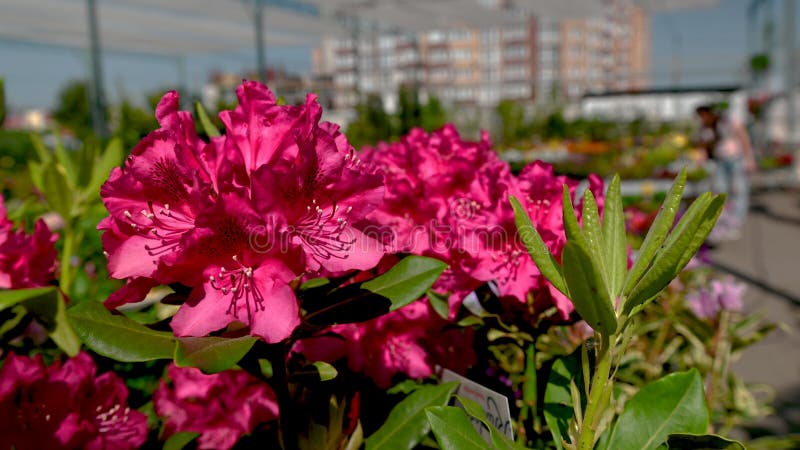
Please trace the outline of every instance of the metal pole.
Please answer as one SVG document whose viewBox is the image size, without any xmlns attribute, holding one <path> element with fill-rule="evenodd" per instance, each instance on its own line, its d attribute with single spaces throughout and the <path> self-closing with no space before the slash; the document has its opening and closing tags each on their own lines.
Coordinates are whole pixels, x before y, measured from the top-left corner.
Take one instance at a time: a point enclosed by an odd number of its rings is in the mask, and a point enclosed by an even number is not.
<svg viewBox="0 0 800 450">
<path fill-rule="evenodd" d="M 264 7 L 263 0 L 254 0 L 254 27 L 256 50 L 256 59 L 258 75 L 258 79 L 264 84 L 266 81 L 266 60 L 265 41 L 263 27 L 263 11 Z"/>
<path fill-rule="evenodd" d="M 105 98 L 103 88 L 102 63 L 101 47 L 97 14 L 96 0 L 87 0 L 87 15 L 90 43 L 90 59 L 92 82 L 90 100 L 92 124 L 95 134 L 100 137 L 107 137 L 108 131 L 105 116 Z"/>
</svg>

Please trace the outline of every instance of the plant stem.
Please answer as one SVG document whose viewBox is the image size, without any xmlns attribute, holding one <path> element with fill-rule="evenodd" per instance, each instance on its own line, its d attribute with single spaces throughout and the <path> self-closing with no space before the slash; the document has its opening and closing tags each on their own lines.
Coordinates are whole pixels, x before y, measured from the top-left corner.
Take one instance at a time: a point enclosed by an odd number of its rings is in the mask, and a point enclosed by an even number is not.
<svg viewBox="0 0 800 450">
<path fill-rule="evenodd" d="M 613 384 L 609 378 L 613 351 L 609 347 L 609 342 L 615 342 L 613 335 L 610 340 L 606 337 L 603 341 L 603 345 L 598 354 L 598 359 L 588 395 L 586 410 L 583 419 L 579 438 L 578 447 L 581 450 L 589 450 L 593 449 L 596 439 L 597 427 L 605 409 L 604 400 L 609 397 L 606 395 L 613 388 Z"/>
<path fill-rule="evenodd" d="M 69 297 L 72 281 L 72 274 L 71 261 L 75 242 L 73 228 L 70 224 L 65 224 L 64 231 L 64 241 L 61 255 L 59 285 L 62 291 Z"/>
</svg>

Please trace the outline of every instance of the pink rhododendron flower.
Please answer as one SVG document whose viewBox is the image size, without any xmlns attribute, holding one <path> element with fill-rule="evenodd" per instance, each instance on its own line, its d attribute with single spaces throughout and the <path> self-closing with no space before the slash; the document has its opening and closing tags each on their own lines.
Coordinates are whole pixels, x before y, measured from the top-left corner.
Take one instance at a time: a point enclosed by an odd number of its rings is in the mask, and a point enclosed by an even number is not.
<svg viewBox="0 0 800 450">
<path fill-rule="evenodd" d="M 49 285 L 54 281 L 57 255 L 54 244 L 58 236 L 52 233 L 43 220 L 37 220 L 33 234 L 27 234 L 21 229 L 14 231 L 13 224 L 8 218 L 3 199 L 0 196 L 0 288 L 13 289 L 37 287 Z"/>
<path fill-rule="evenodd" d="M 727 276 L 721 279 L 715 279 L 711 280 L 709 285 L 702 287 L 695 291 L 690 292 L 686 297 L 689 308 L 699 317 L 705 319 L 715 319 L 720 312 L 724 310 L 731 311 L 740 311 L 743 307 L 743 296 L 747 286 L 744 283 L 736 281 L 733 277 Z"/>
<path fill-rule="evenodd" d="M 417 128 L 396 143 L 365 149 L 363 159 L 384 173 L 386 187 L 385 203 L 369 216 L 395 232 L 394 252 L 406 252 L 438 258 L 448 263 L 449 267 L 433 287 L 436 291 L 449 293 L 450 316 L 454 318 L 464 298 L 483 283 L 493 282 L 500 298 L 513 299 L 525 305 L 532 293 L 536 308 L 555 305 L 563 318 L 567 318 L 573 309 L 568 299 L 544 280 L 518 237 L 509 195 L 517 197 L 530 215 L 533 223 L 552 252 L 559 258 L 565 242 L 562 215 L 562 190 L 565 183 L 573 194 L 579 182 L 563 176 L 555 176 L 551 165 L 539 162 L 528 165 L 517 178 L 512 175 L 509 166 L 497 157 L 486 134 L 477 142 L 463 141 L 451 124 L 430 134 Z M 589 187 L 598 199 L 598 206 L 602 208 L 602 179 L 592 176 L 589 180 Z"/>
<path fill-rule="evenodd" d="M 448 322 L 439 317 L 424 299 L 364 323 L 336 325 L 329 330 L 340 337 L 327 335 L 303 340 L 294 349 L 305 355 L 308 360 L 333 362 L 346 357 L 349 368 L 356 372 L 362 372 L 372 378 L 379 387 L 386 388 L 390 386 L 395 375 L 400 374 L 417 379 L 426 378 L 432 374 L 436 364 L 461 373 L 474 364 L 477 357 L 472 349 L 473 331 L 469 328 L 447 328 Z"/>
<path fill-rule="evenodd" d="M 108 299 L 109 308 L 141 300 L 152 285 L 180 283 L 193 289 L 172 321 L 171 326 L 178 336 L 201 336 L 223 328 L 235 321 L 248 325 L 252 334 L 274 343 L 286 338 L 299 323 L 299 308 L 289 282 L 306 274 L 323 270 L 335 272 L 374 267 L 384 254 L 382 243 L 362 232 L 371 223 L 364 218 L 381 203 L 383 193 L 382 177 L 364 169 L 343 134 L 332 124 L 319 121 L 322 112 L 313 95 L 301 106 L 278 105 L 273 94 L 260 83 L 244 82 L 237 90 L 239 105 L 233 110 L 219 113 L 227 133 L 206 143 L 198 138 L 189 112 L 178 111 L 178 93 L 166 93 L 155 112 L 161 127 L 143 139 L 134 149 L 123 167 L 114 170 L 100 192 L 110 215 L 99 225 L 109 260 L 109 271 L 113 277 L 128 280 L 128 285 Z"/>
<path fill-rule="evenodd" d="M 200 432 L 197 442 L 200 449 L 230 449 L 244 435 L 253 432 L 258 426 L 278 418 L 278 408 L 275 395 L 269 386 L 243 371 L 231 370 L 215 374 L 207 375 L 195 368 L 180 368 L 171 364 L 166 371 L 171 382 L 161 381 L 159 387 L 155 392 L 153 398 L 156 413 L 165 420 L 164 437 L 167 438 L 179 432 Z"/>
<path fill-rule="evenodd" d="M 96 367 L 89 354 L 81 353 L 63 363 L 57 362 L 48 367 L 44 363 L 41 355 L 31 358 L 10 353 L 6 357 L 0 372 L 0 448 L 14 448 L 18 450 L 52 448 L 119 449 L 133 449 L 143 445 L 147 436 L 147 424 L 145 415 L 126 406 L 128 393 L 122 378 L 111 372 L 96 376 Z"/>
</svg>

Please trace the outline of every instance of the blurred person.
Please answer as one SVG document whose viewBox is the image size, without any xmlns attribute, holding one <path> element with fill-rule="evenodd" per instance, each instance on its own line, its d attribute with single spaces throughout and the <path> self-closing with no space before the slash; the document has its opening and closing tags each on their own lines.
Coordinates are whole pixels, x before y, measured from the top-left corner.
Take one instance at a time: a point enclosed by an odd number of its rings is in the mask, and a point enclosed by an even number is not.
<svg viewBox="0 0 800 450">
<path fill-rule="evenodd" d="M 714 162 L 714 167 L 712 183 L 713 190 L 717 192 L 725 192 L 728 196 L 728 207 L 729 213 L 727 218 L 720 218 L 727 236 L 719 236 L 731 239 L 738 239 L 743 224 L 749 209 L 749 188 L 748 173 L 753 173 L 756 169 L 756 163 L 748 134 L 743 124 L 732 116 L 722 114 L 709 105 L 703 105 L 696 108 L 696 112 L 701 124 L 698 140 L 699 146 L 705 150 L 707 158 Z"/>
</svg>

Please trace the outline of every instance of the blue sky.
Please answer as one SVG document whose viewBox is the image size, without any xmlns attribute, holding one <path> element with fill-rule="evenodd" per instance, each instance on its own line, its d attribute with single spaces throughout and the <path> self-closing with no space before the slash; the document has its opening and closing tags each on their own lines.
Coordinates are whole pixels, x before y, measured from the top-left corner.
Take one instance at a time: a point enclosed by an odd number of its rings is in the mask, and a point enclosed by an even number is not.
<svg viewBox="0 0 800 450">
<path fill-rule="evenodd" d="M 731 83 L 741 79 L 747 52 L 746 19 L 748 0 L 719 0 L 718 6 L 705 9 L 654 14 L 651 24 L 651 50 L 650 79 L 653 85 L 662 86 L 670 84 L 673 54 L 677 54 L 682 71 L 681 84 L 700 84 Z M 13 107 L 46 107 L 52 104 L 60 87 L 69 80 L 85 77 L 88 67 L 86 53 L 82 51 L 0 40 L 0 76 L 5 78 L 8 104 Z M 122 96 L 137 98 L 143 93 L 177 85 L 179 75 L 177 60 L 155 56 L 106 53 L 104 59 L 104 74 L 107 95 L 113 100 Z M 244 49 L 240 52 L 223 55 L 204 55 L 188 57 L 186 61 L 190 85 L 195 90 L 205 82 L 210 70 L 242 71 L 253 67 L 252 49 Z M 309 49 L 301 47 L 291 48 L 267 48 L 268 65 L 280 65 L 295 71 L 308 71 L 310 66 Z M 775 12 L 780 14 L 781 2 L 774 1 Z"/>
</svg>

